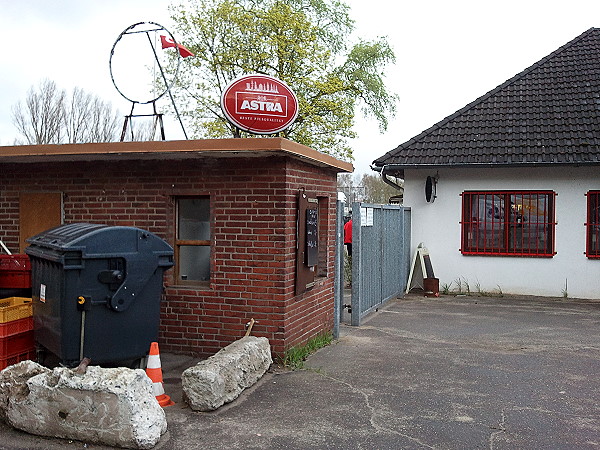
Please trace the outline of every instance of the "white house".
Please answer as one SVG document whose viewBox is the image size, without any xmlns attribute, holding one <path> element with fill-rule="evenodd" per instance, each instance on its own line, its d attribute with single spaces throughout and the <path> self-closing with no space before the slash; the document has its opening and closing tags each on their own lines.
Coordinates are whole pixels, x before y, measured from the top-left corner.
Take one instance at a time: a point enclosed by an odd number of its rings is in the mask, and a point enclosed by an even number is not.
<svg viewBox="0 0 600 450">
<path fill-rule="evenodd" d="M 471 291 L 501 291 L 507 294 L 600 298 L 600 29 L 592 28 L 522 72 L 430 128 L 374 161 L 372 166 L 384 176 L 396 176 L 404 179 L 404 204 L 412 208 L 412 250 L 421 242 L 429 249 L 434 269 L 441 286 L 469 287 Z"/>
</svg>

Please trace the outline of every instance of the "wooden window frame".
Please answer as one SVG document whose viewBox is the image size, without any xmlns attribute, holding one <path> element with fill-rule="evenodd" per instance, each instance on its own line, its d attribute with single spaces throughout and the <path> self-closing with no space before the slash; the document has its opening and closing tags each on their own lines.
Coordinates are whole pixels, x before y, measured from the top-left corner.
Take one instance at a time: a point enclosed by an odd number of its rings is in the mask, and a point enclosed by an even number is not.
<svg viewBox="0 0 600 450">
<path fill-rule="evenodd" d="M 212 237 L 213 233 L 212 224 L 212 203 L 209 195 L 184 195 L 174 197 L 175 209 L 174 257 L 175 259 L 175 285 L 187 286 L 206 287 L 210 285 L 210 277 L 212 277 L 212 270 L 210 272 L 210 276 L 208 281 L 200 280 L 184 280 L 180 279 L 180 271 L 181 267 L 180 260 L 180 250 L 182 247 L 195 246 L 209 247 L 210 251 L 209 256 L 209 265 L 212 269 L 212 257 L 213 253 L 212 244 Z M 199 240 L 179 239 L 179 200 L 188 200 L 190 199 L 209 199 L 209 213 L 211 228 L 211 239 L 207 240 Z"/>
</svg>

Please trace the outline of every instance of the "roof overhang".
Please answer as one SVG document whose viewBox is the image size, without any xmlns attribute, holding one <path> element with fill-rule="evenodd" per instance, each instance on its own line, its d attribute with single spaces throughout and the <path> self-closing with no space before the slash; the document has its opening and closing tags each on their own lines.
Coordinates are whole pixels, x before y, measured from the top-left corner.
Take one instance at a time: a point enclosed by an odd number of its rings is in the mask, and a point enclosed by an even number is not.
<svg viewBox="0 0 600 450">
<path fill-rule="evenodd" d="M 353 172 L 353 165 L 305 146 L 283 138 L 242 138 L 238 139 L 216 139 L 194 140 L 125 142 L 49 145 L 32 145 L 0 147 L 0 164 L 15 163 L 19 164 L 88 161 L 153 160 L 177 160 L 207 158 L 246 158 L 276 156 L 292 157 L 316 166 L 333 169 L 339 172 Z"/>
<path fill-rule="evenodd" d="M 404 179 L 404 171 L 408 169 L 428 169 L 430 170 L 444 168 L 470 168 L 474 169 L 481 168 L 522 168 L 545 167 L 572 166 L 581 166 L 600 165 L 600 162 L 593 161 L 573 161 L 569 162 L 536 162 L 504 163 L 476 163 L 420 164 L 394 164 L 372 165 L 371 169 L 386 175 Z"/>
</svg>

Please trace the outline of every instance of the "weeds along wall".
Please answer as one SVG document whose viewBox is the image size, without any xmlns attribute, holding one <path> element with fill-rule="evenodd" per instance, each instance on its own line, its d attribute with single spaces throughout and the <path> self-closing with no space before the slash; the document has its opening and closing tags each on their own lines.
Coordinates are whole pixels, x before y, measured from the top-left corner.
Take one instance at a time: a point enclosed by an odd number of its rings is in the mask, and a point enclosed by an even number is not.
<svg viewBox="0 0 600 450">
<path fill-rule="evenodd" d="M 151 231 L 174 246 L 176 227 L 176 199 L 188 196 L 205 196 L 210 199 L 211 221 L 211 248 L 210 281 L 200 286 L 176 284 L 174 269 L 167 271 L 161 312 L 160 343 L 162 350 L 208 356 L 244 335 L 246 325 L 252 318 L 256 321 L 251 334 L 268 338 L 276 355 L 293 346 L 301 345 L 316 335 L 331 330 L 333 326 L 336 170 L 318 167 L 284 156 L 270 157 L 161 161 L 115 161 L 30 164 L 3 164 L 0 185 L 0 237 L 6 245 L 16 251 L 19 240 L 20 194 L 30 192 L 58 192 L 62 194 L 62 215 L 64 223 L 81 222 L 134 226 Z M 319 276 L 313 288 L 299 295 L 295 293 L 297 195 L 301 188 L 319 197 Z"/>
</svg>

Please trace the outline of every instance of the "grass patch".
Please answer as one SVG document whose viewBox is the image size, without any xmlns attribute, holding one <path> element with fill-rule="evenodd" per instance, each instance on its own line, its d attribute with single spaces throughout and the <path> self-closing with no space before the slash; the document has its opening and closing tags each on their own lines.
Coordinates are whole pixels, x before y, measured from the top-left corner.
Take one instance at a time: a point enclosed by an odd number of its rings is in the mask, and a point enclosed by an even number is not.
<svg viewBox="0 0 600 450">
<path fill-rule="evenodd" d="M 344 281 L 345 285 L 351 285 L 352 281 L 352 257 L 345 254 L 343 268 L 344 277 Z"/>
<path fill-rule="evenodd" d="M 441 293 L 444 295 L 449 295 L 451 292 L 451 287 L 452 283 L 448 284 L 449 283 L 443 283 L 440 288 Z"/>
<path fill-rule="evenodd" d="M 304 362 L 308 356 L 315 352 L 319 349 L 328 346 L 333 341 L 333 337 L 331 333 L 324 333 L 311 338 L 305 345 L 293 347 L 285 351 L 284 355 L 280 362 L 284 367 L 293 370 L 303 369 L 304 365 Z"/>
<path fill-rule="evenodd" d="M 444 283 L 440 285 L 440 293 L 444 295 L 459 295 L 487 297 L 503 297 L 504 295 L 500 285 L 497 285 L 497 289 L 490 291 L 484 290 L 478 280 L 476 281 L 474 286 L 475 290 L 472 290 L 468 280 L 463 277 L 459 277 L 450 283 Z"/>
</svg>

